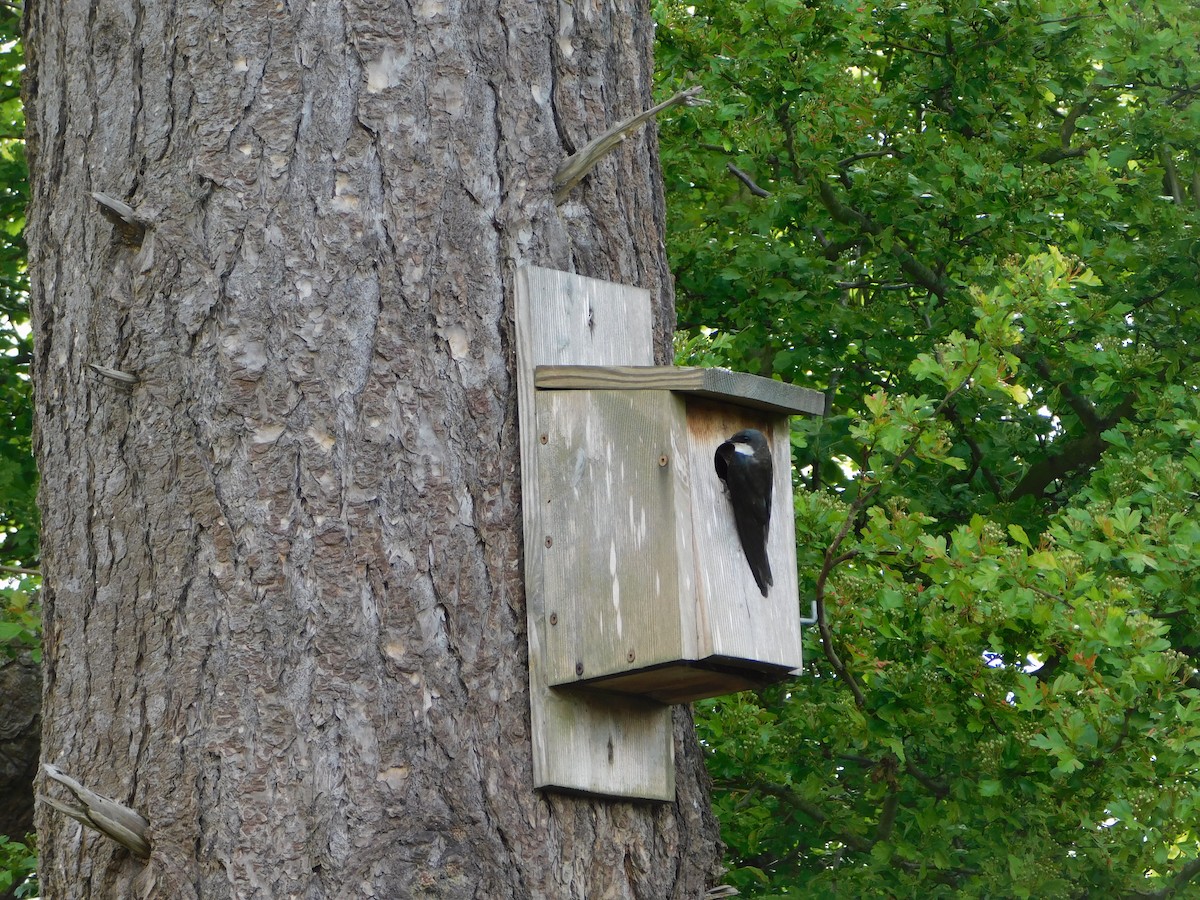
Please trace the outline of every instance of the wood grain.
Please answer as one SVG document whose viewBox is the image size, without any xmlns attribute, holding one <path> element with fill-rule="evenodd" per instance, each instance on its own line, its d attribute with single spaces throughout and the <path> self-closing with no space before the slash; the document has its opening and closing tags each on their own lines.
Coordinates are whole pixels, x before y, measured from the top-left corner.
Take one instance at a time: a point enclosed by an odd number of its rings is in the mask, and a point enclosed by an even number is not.
<svg viewBox="0 0 1200 900">
<path fill-rule="evenodd" d="M 722 368 L 659 366 L 538 366 L 535 372 L 535 385 L 540 389 L 579 390 L 668 390 L 689 395 L 718 399 L 741 406 L 786 414 L 824 415 L 825 397 L 822 393 L 783 382 Z"/>
<path fill-rule="evenodd" d="M 542 485 L 545 529 L 555 542 L 545 555 L 549 597 L 553 597 L 559 621 L 549 629 L 551 684 L 567 684 L 581 679 L 594 689 L 634 694 L 677 703 L 749 689 L 789 677 L 802 663 L 787 416 L 663 391 L 540 391 L 539 409 L 550 405 L 556 412 L 542 420 L 549 447 L 543 447 Z M 713 464 L 714 449 L 742 428 L 757 428 L 767 435 L 777 462 L 768 553 L 776 579 L 766 598 L 760 595 L 737 537 L 731 508 Z M 673 477 L 654 472 L 656 448 L 669 446 L 656 461 L 668 458 Z"/>
<path fill-rule="evenodd" d="M 525 545 L 526 591 L 529 639 L 534 782 L 537 786 L 606 795 L 664 800 L 675 799 L 671 708 L 652 701 L 551 689 L 554 678 L 548 656 L 551 640 L 547 634 L 552 606 L 566 604 L 571 586 L 560 573 L 547 580 L 545 556 L 553 552 L 554 535 L 547 528 L 545 509 L 555 498 L 543 495 L 538 474 L 543 446 L 553 455 L 564 447 L 556 429 L 553 450 L 549 441 L 555 400 L 538 396 L 533 382 L 536 365 L 560 365 L 568 362 L 599 365 L 650 365 L 653 361 L 649 297 L 645 291 L 536 267 L 518 269 L 516 281 L 517 356 Z M 562 532 L 557 540 L 578 546 L 584 536 Z M 566 650 L 558 644 L 559 659 Z"/>
<path fill-rule="evenodd" d="M 789 431 L 787 417 L 766 415 L 727 405 L 697 399 L 689 401 L 688 419 L 691 459 L 693 507 L 700 512 L 693 517 L 696 573 L 701 640 L 700 657 L 745 659 L 790 671 L 801 666 L 799 611 L 791 480 Z M 775 462 L 773 500 L 767 549 L 775 582 L 767 598 L 761 597 L 737 538 L 731 508 L 713 464 L 713 452 L 722 441 L 743 428 L 757 428 L 767 436 Z"/>
</svg>

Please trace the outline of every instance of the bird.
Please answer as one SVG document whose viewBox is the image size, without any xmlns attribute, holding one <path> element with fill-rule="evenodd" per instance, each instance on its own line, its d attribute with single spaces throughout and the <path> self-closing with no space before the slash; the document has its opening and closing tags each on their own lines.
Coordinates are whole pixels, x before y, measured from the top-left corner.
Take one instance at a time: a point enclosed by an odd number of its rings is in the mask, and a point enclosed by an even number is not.
<svg viewBox="0 0 1200 900">
<path fill-rule="evenodd" d="M 763 597 L 768 596 L 768 588 L 774 584 L 767 553 L 767 545 L 772 501 L 773 465 L 768 442 L 763 433 L 755 429 L 746 429 L 737 432 L 717 447 L 714 459 L 716 474 L 724 482 L 732 508 L 739 540 L 756 583 Z"/>
</svg>

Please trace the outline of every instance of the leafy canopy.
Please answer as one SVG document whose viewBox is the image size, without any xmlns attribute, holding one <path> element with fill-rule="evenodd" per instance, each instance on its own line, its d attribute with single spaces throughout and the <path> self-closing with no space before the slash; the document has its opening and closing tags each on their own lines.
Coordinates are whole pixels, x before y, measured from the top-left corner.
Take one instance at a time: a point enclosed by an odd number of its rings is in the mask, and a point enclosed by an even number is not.
<svg viewBox="0 0 1200 900">
<path fill-rule="evenodd" d="M 825 391 L 827 417 L 794 423 L 798 565 L 803 606 L 816 600 L 819 623 L 806 634 L 806 675 L 786 687 L 706 703 L 701 723 L 729 853 L 730 881 L 750 896 L 1168 896 L 1200 873 L 1200 677 L 1200 593 L 1197 589 L 1200 477 L 1200 240 L 1200 8 L 1186 0 L 1125 4 L 1031 0 L 803 4 L 793 0 L 660 0 L 656 7 L 662 93 L 702 83 L 710 104 L 678 114 L 661 128 L 671 257 L 678 284 L 680 358 L 746 369 Z"/>
<path fill-rule="evenodd" d="M 36 491 L 37 479 L 32 450 L 32 406 L 29 373 L 31 346 L 28 313 L 28 287 L 22 231 L 28 190 L 23 137 L 24 122 L 20 94 L 23 53 L 17 37 L 20 33 L 19 10 L 0 5 L 0 655 L 11 656 L 27 650 L 40 655 L 40 610 L 36 602 L 39 580 L 32 568 L 38 563 Z"/>
<path fill-rule="evenodd" d="M 19 42 L 19 10 L 0 3 L 0 565 L 31 567 L 37 564 L 36 470 L 31 450 L 32 414 L 29 368 L 31 358 L 25 245 L 22 236 L 28 191 L 23 138 L 24 122 L 19 92 L 24 53 Z"/>
</svg>

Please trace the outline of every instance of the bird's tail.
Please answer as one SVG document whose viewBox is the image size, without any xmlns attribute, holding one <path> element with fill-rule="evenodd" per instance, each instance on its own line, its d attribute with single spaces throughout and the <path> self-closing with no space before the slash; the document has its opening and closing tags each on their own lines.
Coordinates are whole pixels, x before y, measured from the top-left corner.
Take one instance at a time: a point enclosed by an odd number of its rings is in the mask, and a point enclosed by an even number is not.
<svg viewBox="0 0 1200 900">
<path fill-rule="evenodd" d="M 766 529 L 755 523 L 737 522 L 739 539 L 756 583 L 763 597 L 768 596 L 768 588 L 773 585 L 773 578 L 766 550 Z"/>
<path fill-rule="evenodd" d="M 757 562 L 751 561 L 751 569 L 758 587 L 763 597 L 768 597 L 768 587 L 773 585 L 773 577 L 770 568 L 769 562 L 764 551 L 761 557 Z"/>
</svg>

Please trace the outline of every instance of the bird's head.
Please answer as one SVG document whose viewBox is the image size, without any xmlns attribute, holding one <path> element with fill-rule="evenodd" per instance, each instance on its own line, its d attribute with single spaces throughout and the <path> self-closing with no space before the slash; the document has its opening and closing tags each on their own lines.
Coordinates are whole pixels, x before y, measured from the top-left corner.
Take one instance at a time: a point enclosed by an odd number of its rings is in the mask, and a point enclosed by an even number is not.
<svg viewBox="0 0 1200 900">
<path fill-rule="evenodd" d="M 728 439 L 728 443 L 734 444 L 734 452 L 750 455 L 760 451 L 766 450 L 768 446 L 766 438 L 761 431 L 754 429 L 745 429 L 736 433 Z"/>
<path fill-rule="evenodd" d="M 728 466 L 736 453 L 744 457 L 761 456 L 765 453 L 769 459 L 769 451 L 767 441 L 763 433 L 755 429 L 744 429 L 734 434 L 718 447 L 714 459 L 716 473 L 720 479 L 725 480 L 728 472 Z"/>
</svg>

